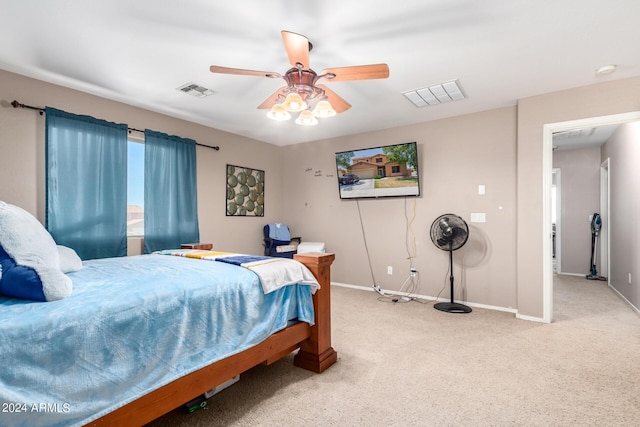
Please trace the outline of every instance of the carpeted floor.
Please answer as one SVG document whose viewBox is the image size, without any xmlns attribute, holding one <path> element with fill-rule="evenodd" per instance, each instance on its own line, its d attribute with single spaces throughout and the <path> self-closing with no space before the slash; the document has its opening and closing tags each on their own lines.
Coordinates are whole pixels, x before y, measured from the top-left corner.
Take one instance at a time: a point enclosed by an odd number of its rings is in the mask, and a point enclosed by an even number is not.
<svg viewBox="0 0 640 427">
<path fill-rule="evenodd" d="M 554 323 L 543 324 L 516 319 L 513 314 L 475 308 L 471 314 L 449 314 L 433 309 L 431 302 L 392 303 L 379 301 L 376 293 L 332 286 L 333 346 L 338 352 L 338 363 L 319 376 L 293 366 L 291 355 L 271 366 L 259 366 L 242 375 L 239 382 L 210 399 L 208 408 L 191 414 L 177 410 L 153 422 L 150 426 L 456 426 L 640 426 L 640 316 L 602 282 L 589 281 L 579 277 L 557 276 L 554 282 Z"/>
</svg>

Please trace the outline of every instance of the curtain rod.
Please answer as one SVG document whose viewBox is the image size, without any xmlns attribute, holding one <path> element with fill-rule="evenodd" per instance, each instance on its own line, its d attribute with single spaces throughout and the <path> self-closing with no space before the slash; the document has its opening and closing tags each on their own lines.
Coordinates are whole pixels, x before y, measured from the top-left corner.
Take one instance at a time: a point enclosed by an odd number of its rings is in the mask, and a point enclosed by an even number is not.
<svg viewBox="0 0 640 427">
<path fill-rule="evenodd" d="M 16 100 L 15 100 L 10 103 L 14 108 L 18 108 L 29 109 L 33 110 L 38 111 L 41 116 L 45 113 L 45 109 L 43 108 L 31 106 L 20 103 Z M 196 142 L 196 145 L 213 149 L 219 152 L 220 148 L 219 146 L 212 146 L 201 144 Z M 138 132 L 144 133 L 144 131 L 139 129 L 129 127 L 128 129 L 129 133 L 133 131 Z"/>
</svg>

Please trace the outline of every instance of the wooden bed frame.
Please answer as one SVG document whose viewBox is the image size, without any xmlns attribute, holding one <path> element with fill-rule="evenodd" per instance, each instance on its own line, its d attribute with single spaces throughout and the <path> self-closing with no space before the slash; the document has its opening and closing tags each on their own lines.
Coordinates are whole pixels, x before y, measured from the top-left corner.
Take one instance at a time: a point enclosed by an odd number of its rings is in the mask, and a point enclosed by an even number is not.
<svg viewBox="0 0 640 427">
<path fill-rule="evenodd" d="M 298 349 L 300 349 L 294 358 L 294 365 L 320 374 L 337 361 L 337 353 L 331 346 L 330 285 L 330 267 L 335 258 L 335 254 L 323 253 L 304 253 L 293 257 L 307 266 L 319 282 L 321 287 L 313 297 L 315 313 L 315 324 L 312 328 L 306 323 L 300 322 L 274 334 L 259 344 L 242 352 L 226 358 L 176 380 L 88 424 L 89 426 L 122 425 L 143 425 L 179 407 L 189 401 L 253 367 L 263 363 L 270 364 Z"/>
</svg>

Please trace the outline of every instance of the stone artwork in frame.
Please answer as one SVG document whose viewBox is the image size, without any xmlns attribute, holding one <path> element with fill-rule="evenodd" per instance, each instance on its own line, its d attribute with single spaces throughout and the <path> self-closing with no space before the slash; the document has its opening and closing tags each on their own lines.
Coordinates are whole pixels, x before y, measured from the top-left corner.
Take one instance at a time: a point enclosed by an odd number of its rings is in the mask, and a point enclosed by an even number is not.
<svg viewBox="0 0 640 427">
<path fill-rule="evenodd" d="M 265 171 L 257 169 L 227 164 L 226 171 L 226 216 L 253 216 L 264 217 L 264 185 Z"/>
</svg>

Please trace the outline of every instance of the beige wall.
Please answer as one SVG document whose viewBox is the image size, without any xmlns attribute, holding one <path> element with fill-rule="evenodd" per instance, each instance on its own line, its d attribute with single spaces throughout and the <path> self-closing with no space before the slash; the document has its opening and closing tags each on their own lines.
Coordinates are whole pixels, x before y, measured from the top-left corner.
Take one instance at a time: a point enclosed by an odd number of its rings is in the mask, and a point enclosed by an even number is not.
<svg viewBox="0 0 640 427">
<path fill-rule="evenodd" d="M 602 148 L 603 159 L 609 158 L 610 184 L 610 207 L 609 224 L 611 248 L 610 253 L 609 280 L 611 285 L 636 307 L 640 307 L 640 227 L 638 223 L 640 216 L 640 204 L 637 199 L 640 192 L 640 170 L 637 163 L 640 158 L 640 122 L 634 122 L 619 126 L 617 130 Z M 629 284 L 629 274 L 631 274 L 632 280 Z"/>
<path fill-rule="evenodd" d="M 198 204 L 201 242 L 212 242 L 218 247 L 227 250 L 248 253 L 262 253 L 262 226 L 268 222 L 281 222 L 283 213 L 281 185 L 282 179 L 282 163 L 281 148 L 124 104 L 46 83 L 0 70 L 0 199 L 20 206 L 37 216 L 44 223 L 45 184 L 44 171 L 44 134 L 45 118 L 34 111 L 14 108 L 9 105 L 14 99 L 24 104 L 43 107 L 50 106 L 73 113 L 89 115 L 110 121 L 127 124 L 131 127 L 139 129 L 150 129 L 193 139 L 202 144 L 220 146 L 220 151 L 202 147 L 197 147 Z M 227 163 L 266 170 L 265 195 L 267 199 L 265 206 L 265 217 L 226 217 L 225 167 Z"/>
<path fill-rule="evenodd" d="M 543 235 L 543 183 L 547 178 L 543 176 L 543 128 L 545 124 L 631 112 L 640 110 L 640 76 L 583 87 L 518 100 L 517 131 L 517 305 L 520 315 L 540 318 L 544 317 L 543 306 L 543 241 L 547 237 Z"/>
<path fill-rule="evenodd" d="M 416 245 L 414 264 L 420 278 L 419 294 L 435 296 L 444 288 L 443 296 L 448 296 L 447 255 L 434 247 L 427 234 L 431 223 L 441 213 L 455 212 L 469 222 L 471 212 L 486 212 L 487 223 L 470 223 L 471 237 L 466 246 L 455 253 L 457 296 L 474 303 L 517 309 L 522 317 L 543 318 L 542 207 L 543 125 L 550 123 L 640 110 L 640 77 L 605 83 L 519 100 L 517 106 L 410 126 L 285 147 L 277 147 L 134 107 L 0 71 L 0 199 L 20 205 L 44 219 L 44 119 L 36 112 L 9 107 L 13 99 L 35 106 L 49 105 L 64 110 L 192 138 L 203 144 L 221 145 L 220 152 L 198 147 L 198 182 L 201 240 L 215 243 L 217 247 L 241 252 L 258 253 L 262 252 L 261 229 L 266 222 L 288 222 L 295 235 L 301 235 L 307 241 L 323 241 L 337 256 L 332 275 L 334 281 L 363 286 L 372 285 L 359 219 L 361 213 L 376 282 L 384 289 L 398 290 L 409 274 L 405 234 L 407 230 L 406 214 L 412 220 L 411 227 Z M 416 198 L 354 201 L 339 199 L 334 152 L 411 141 L 418 141 L 423 196 Z M 266 170 L 265 218 L 225 217 L 224 167 L 228 162 Z M 479 184 L 486 185 L 486 196 L 478 196 Z M 387 265 L 394 268 L 394 275 L 386 275 Z"/>
<path fill-rule="evenodd" d="M 414 265 L 420 276 L 419 294 L 435 296 L 446 286 L 441 296 L 448 297 L 448 254 L 434 247 L 428 234 L 431 223 L 439 214 L 452 213 L 460 215 L 467 221 L 471 229 L 469 243 L 455 253 L 456 296 L 475 303 L 515 309 L 516 297 L 515 274 L 515 120 L 516 108 L 510 107 L 460 117 L 287 147 L 284 162 L 287 166 L 283 185 L 291 227 L 307 241 L 324 241 L 328 250 L 338 254 L 332 272 L 333 281 L 362 286 L 373 285 L 360 223 L 360 211 L 376 284 L 387 290 L 399 290 L 409 274 L 405 215 L 415 218 L 411 224 L 417 250 Z M 339 200 L 334 152 L 417 141 L 421 183 L 421 196 L 417 198 L 399 198 L 352 200 Z M 486 213 L 487 223 L 470 223 L 471 212 Z M 486 186 L 486 195 L 478 196 L 478 188 L 481 184 Z M 393 275 L 387 275 L 387 266 L 393 266 Z"/>
<path fill-rule="evenodd" d="M 591 255 L 591 224 L 588 216 L 600 210 L 600 147 L 585 148 L 555 151 L 553 158 L 553 167 L 561 169 L 561 237 L 561 251 L 560 255 L 561 263 L 561 273 L 586 275 L 590 272 L 589 268 Z"/>
</svg>

